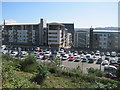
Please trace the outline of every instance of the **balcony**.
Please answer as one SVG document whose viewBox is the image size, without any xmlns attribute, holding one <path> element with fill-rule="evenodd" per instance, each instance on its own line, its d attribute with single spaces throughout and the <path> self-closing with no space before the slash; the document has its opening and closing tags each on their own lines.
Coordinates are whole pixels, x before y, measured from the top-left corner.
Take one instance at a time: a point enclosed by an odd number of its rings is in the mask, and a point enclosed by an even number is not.
<svg viewBox="0 0 120 90">
<path fill-rule="evenodd" d="M 56 38 L 48 38 L 48 40 L 59 40 Z"/>
</svg>

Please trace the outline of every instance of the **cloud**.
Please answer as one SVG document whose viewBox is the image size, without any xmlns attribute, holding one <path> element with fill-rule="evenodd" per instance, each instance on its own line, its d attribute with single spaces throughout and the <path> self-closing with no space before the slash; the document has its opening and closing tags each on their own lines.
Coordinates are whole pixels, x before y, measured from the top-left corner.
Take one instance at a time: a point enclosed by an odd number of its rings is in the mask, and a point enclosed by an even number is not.
<svg viewBox="0 0 120 90">
<path fill-rule="evenodd" d="M 12 19 L 7 19 L 6 21 L 5 19 L 5 24 L 9 24 L 16 23 L 16 21 Z"/>
</svg>

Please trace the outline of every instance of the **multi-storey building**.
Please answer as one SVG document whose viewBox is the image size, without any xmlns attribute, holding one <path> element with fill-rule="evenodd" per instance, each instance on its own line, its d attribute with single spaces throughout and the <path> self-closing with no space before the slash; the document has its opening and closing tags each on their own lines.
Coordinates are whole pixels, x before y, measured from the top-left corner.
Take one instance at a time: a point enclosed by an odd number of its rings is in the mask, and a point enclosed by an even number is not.
<svg viewBox="0 0 120 90">
<path fill-rule="evenodd" d="M 67 38 L 67 31 L 68 31 L 63 24 L 59 23 L 48 23 L 48 45 L 51 47 L 55 48 L 59 48 L 63 47 L 63 48 L 67 47 L 69 42 L 67 40 L 68 36 Z"/>
<path fill-rule="evenodd" d="M 58 23 L 44 23 L 44 20 L 42 19 L 41 18 L 40 23 L 28 23 L 24 24 L 26 23 L 16 24 L 18 23 L 12 24 L 6 24 L 4 25 L 3 36 L 4 39 L 3 42 L 4 45 L 7 45 L 7 47 L 13 48 L 17 47 L 28 48 L 30 49 L 38 47 L 45 47 L 45 45 L 47 49 L 48 45 L 50 47 L 54 47 L 58 48 L 61 47 L 65 48 L 65 47 L 69 46 L 70 38 L 68 43 L 68 37 L 69 37 L 71 36 L 67 34 L 68 32 L 66 31 L 68 31 L 65 27 L 65 25 Z M 44 27 L 45 26 L 47 27 Z"/>
<path fill-rule="evenodd" d="M 118 50 L 118 30 L 93 30 L 93 48 L 96 49 L 112 50 Z"/>
<path fill-rule="evenodd" d="M 89 31 L 87 30 L 78 30 L 80 31 L 75 31 L 74 36 L 74 47 L 83 48 L 89 48 Z"/>
<path fill-rule="evenodd" d="M 81 29 L 79 30 L 78 28 L 76 32 L 75 30 L 74 39 L 74 47 L 81 48 L 86 48 L 86 49 L 88 48 L 92 50 L 99 50 L 97 49 L 102 50 L 113 50 L 117 51 L 119 49 L 120 51 L 119 46 L 120 48 L 119 39 L 120 35 L 118 34 L 118 30 L 100 30 L 91 28 L 88 30 L 89 29 L 84 30 L 86 29 L 83 30 Z"/>
<path fill-rule="evenodd" d="M 43 24 L 44 23 L 42 18 L 40 21 L 40 23 L 29 23 L 13 24 L 5 24 L 4 26 L 3 35 L 4 41 L 3 39 L 3 44 L 8 46 L 9 47 L 17 47 L 21 46 L 19 47 L 34 46 L 41 46 L 45 44 L 44 39 L 44 30 L 45 32 Z"/>
</svg>

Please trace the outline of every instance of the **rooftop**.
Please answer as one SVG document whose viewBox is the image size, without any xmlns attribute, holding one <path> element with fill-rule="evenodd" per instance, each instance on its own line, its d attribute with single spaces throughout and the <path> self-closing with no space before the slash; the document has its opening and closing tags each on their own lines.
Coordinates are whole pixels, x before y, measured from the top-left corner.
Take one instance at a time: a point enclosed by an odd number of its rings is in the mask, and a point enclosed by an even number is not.
<svg viewBox="0 0 120 90">
<path fill-rule="evenodd" d="M 11 23 L 9 24 L 4 24 L 7 25 L 38 25 L 40 23 Z"/>
<path fill-rule="evenodd" d="M 106 33 L 109 32 L 118 32 L 118 30 L 93 30 L 93 32 L 103 33 L 106 32 Z"/>
</svg>

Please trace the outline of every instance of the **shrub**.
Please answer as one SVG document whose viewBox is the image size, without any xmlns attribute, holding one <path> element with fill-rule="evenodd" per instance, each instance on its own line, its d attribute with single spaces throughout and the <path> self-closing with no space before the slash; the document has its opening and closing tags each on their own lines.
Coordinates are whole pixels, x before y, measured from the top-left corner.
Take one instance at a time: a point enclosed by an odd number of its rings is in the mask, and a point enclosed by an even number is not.
<svg viewBox="0 0 120 90">
<path fill-rule="evenodd" d="M 30 55 L 26 56 L 26 57 L 21 63 L 21 70 L 24 71 L 28 72 L 32 72 L 36 71 L 37 67 L 38 63 L 37 65 L 36 59 L 33 55 Z"/>
<path fill-rule="evenodd" d="M 3 60 L 2 69 L 2 88 L 36 88 L 34 87 L 39 88 L 41 87 L 35 84 L 31 84 L 29 80 L 28 80 L 24 77 L 18 74 L 16 70 L 16 67 L 12 66 L 11 63 L 12 62 L 8 62 L 5 60 Z"/>
<path fill-rule="evenodd" d="M 88 71 L 89 74 L 94 74 L 99 77 L 103 77 L 104 76 L 104 72 L 100 71 L 99 69 L 89 68 Z"/>
<path fill-rule="evenodd" d="M 11 61 L 15 59 L 11 56 L 6 54 L 2 54 L 2 59 L 9 61 Z"/>
<path fill-rule="evenodd" d="M 34 76 L 32 77 L 31 81 L 36 82 L 39 84 L 42 84 L 46 78 L 48 76 L 49 72 L 45 66 L 41 64 L 41 66 L 40 64 L 38 70 L 40 71 Z"/>
</svg>

